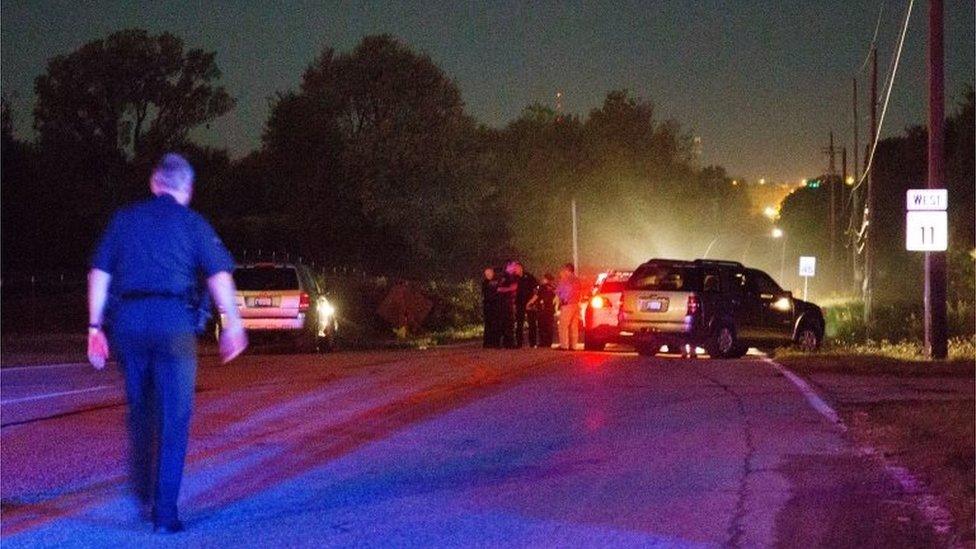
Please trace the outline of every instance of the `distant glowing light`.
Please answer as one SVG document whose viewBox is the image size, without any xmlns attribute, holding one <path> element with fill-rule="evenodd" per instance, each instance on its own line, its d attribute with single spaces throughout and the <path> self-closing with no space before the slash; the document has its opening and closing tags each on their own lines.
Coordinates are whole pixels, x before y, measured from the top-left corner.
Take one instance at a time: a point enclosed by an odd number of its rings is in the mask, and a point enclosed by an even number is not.
<svg viewBox="0 0 976 549">
<path fill-rule="evenodd" d="M 853 185 L 855 181 L 855 178 L 852 176 L 847 176 L 846 180 L 845 181 L 847 185 Z"/>
<path fill-rule="evenodd" d="M 772 220 L 776 219 L 779 215 L 779 211 L 776 207 L 772 206 L 767 206 L 763 211 L 763 215 Z"/>
<path fill-rule="evenodd" d="M 761 185 L 765 185 L 766 183 L 766 179 L 764 178 L 760 178 L 759 180 L 759 184 Z"/>
<path fill-rule="evenodd" d="M 772 229 L 771 234 L 772 238 L 782 238 L 785 234 L 783 230 L 777 227 Z"/>
<path fill-rule="evenodd" d="M 802 178 L 800 182 L 800 186 L 804 186 L 803 187 L 807 186 L 809 181 L 805 178 Z"/>
<path fill-rule="evenodd" d="M 596 295 L 598 296 L 593 297 L 590 303 L 591 307 L 595 309 L 602 309 L 606 304 L 606 300 L 602 296 Z"/>
<path fill-rule="evenodd" d="M 739 181 L 737 180 L 733 180 L 732 183 L 733 186 L 737 186 L 739 185 Z"/>
</svg>

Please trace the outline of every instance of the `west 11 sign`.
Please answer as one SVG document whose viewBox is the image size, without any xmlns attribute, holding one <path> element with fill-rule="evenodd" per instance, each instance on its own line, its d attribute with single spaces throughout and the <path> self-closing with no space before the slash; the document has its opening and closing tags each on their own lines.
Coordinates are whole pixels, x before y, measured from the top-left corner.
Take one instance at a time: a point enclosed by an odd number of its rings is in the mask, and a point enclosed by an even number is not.
<svg viewBox="0 0 976 549">
<path fill-rule="evenodd" d="M 906 249 L 910 251 L 946 251 L 948 227 L 947 218 L 947 189 L 909 189 L 906 196 Z"/>
</svg>

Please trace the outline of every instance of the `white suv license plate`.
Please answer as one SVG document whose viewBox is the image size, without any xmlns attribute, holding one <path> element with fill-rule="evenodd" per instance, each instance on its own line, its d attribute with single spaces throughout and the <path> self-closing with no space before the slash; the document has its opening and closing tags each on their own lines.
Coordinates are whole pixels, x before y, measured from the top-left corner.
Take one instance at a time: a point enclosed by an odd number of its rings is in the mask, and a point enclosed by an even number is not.
<svg viewBox="0 0 976 549">
<path fill-rule="evenodd" d="M 667 300 L 661 299 L 650 299 L 646 300 L 640 300 L 640 310 L 643 312 L 662 312 L 667 310 Z"/>
<path fill-rule="evenodd" d="M 259 297 L 254 299 L 254 307 L 268 307 L 272 306 L 272 297 Z"/>
</svg>

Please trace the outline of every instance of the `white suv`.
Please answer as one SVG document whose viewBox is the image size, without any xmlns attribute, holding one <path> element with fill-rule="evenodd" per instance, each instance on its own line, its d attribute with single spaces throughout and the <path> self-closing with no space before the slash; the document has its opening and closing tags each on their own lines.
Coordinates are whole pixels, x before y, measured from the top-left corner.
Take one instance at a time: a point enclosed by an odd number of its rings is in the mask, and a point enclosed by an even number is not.
<svg viewBox="0 0 976 549">
<path fill-rule="evenodd" d="M 326 297 L 309 269 L 302 264 L 284 263 L 253 263 L 239 265 L 234 269 L 233 277 L 237 288 L 236 302 L 244 327 L 250 334 L 287 337 L 293 340 L 299 349 L 305 351 L 334 349 L 338 327 L 335 308 Z M 222 321 L 218 322 L 216 328 L 218 338 Z"/>
</svg>

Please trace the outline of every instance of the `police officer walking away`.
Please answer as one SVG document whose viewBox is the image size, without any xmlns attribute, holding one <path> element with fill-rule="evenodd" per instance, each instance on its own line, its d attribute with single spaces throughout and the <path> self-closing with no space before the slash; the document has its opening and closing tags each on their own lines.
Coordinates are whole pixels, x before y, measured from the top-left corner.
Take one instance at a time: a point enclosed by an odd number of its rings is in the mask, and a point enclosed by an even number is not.
<svg viewBox="0 0 976 549">
<path fill-rule="evenodd" d="M 186 455 L 196 371 L 195 306 L 192 302 L 199 274 L 205 276 L 209 292 L 226 317 L 219 344 L 221 360 L 226 363 L 244 351 L 248 343 L 235 302 L 235 289 L 231 273 L 235 263 L 210 225 L 188 206 L 193 192 L 194 171 L 182 156 L 170 153 L 163 156 L 150 177 L 150 190 L 155 197 L 118 211 L 113 217 L 93 257 L 89 280 L 89 320 L 88 357 L 95 369 L 103 369 L 111 345 L 124 374 L 128 411 L 127 424 L 130 441 L 130 480 L 142 505 L 150 505 L 154 532 L 166 534 L 184 530 L 176 507 Z M 113 305 L 106 316 L 106 304 L 111 294 Z M 102 323 L 110 332 L 107 340 Z"/>
</svg>

